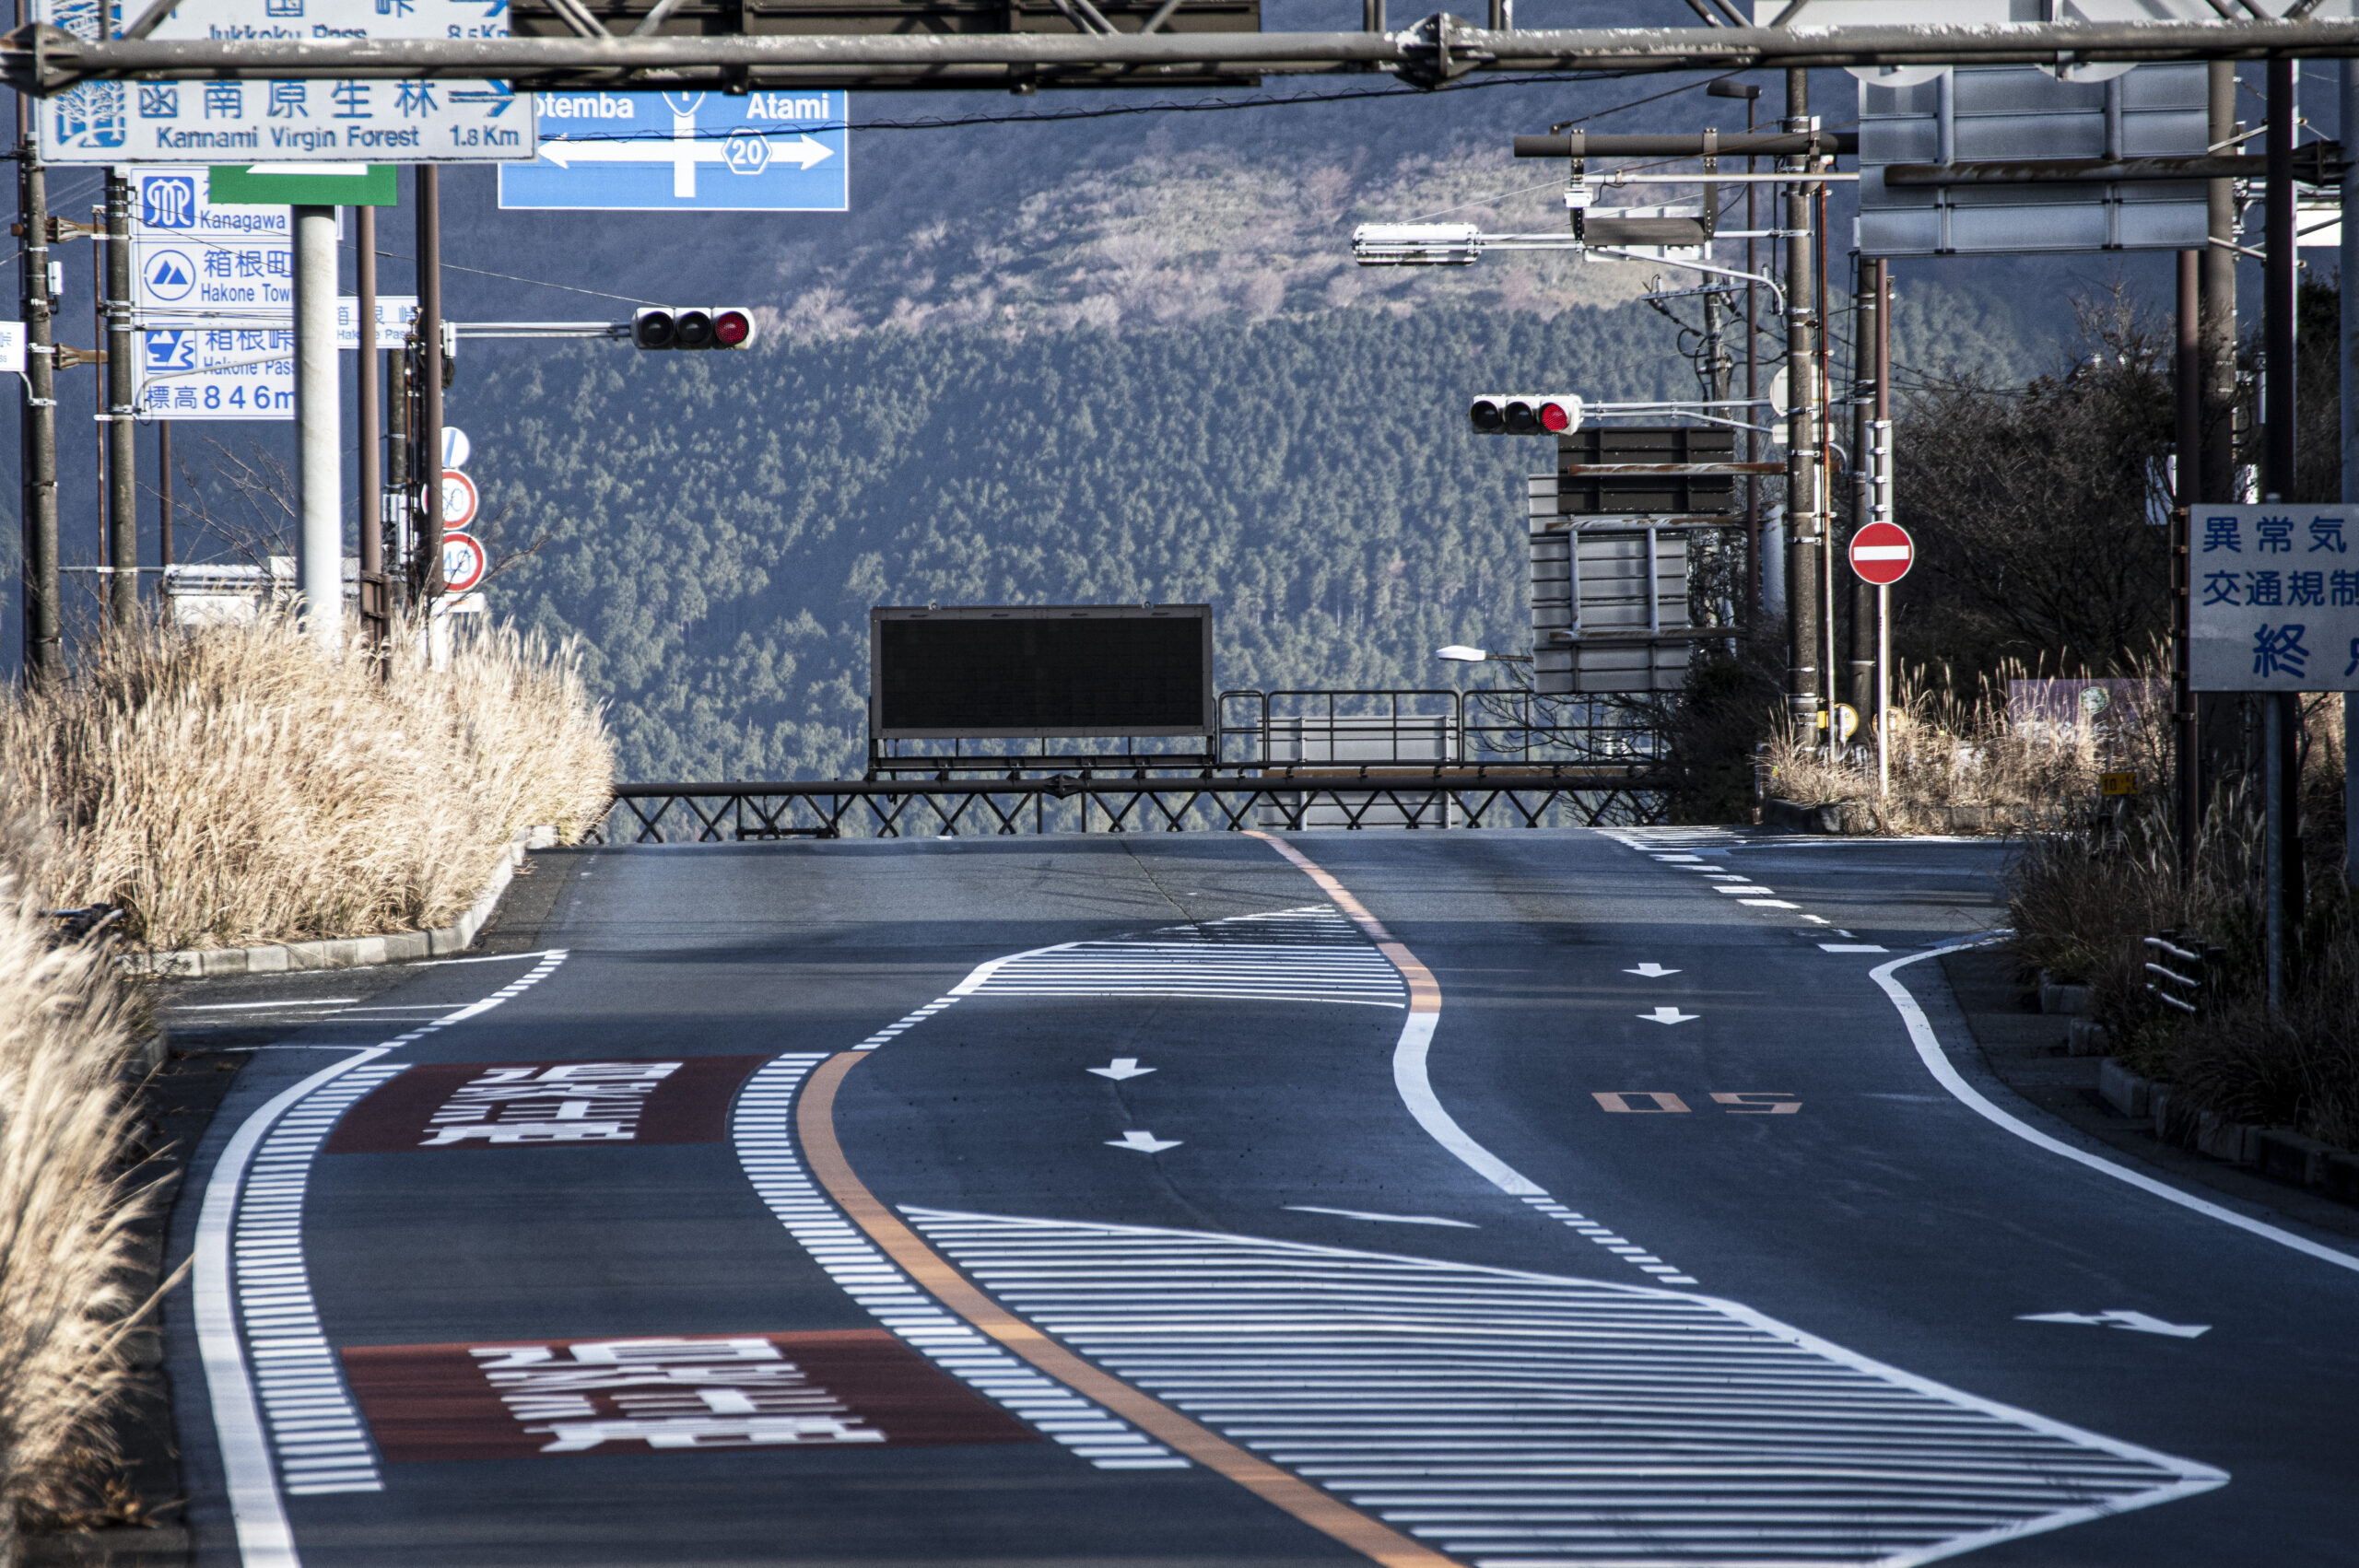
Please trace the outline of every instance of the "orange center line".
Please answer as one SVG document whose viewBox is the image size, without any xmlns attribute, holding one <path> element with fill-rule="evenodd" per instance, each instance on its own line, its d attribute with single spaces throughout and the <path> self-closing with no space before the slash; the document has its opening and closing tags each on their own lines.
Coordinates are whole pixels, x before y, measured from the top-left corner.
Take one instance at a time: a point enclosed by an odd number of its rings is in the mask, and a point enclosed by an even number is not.
<svg viewBox="0 0 2359 1568">
<path fill-rule="evenodd" d="M 797 1131 L 808 1166 L 835 1201 L 895 1262 L 955 1314 L 1049 1376 L 1122 1417 L 1163 1443 L 1331 1538 L 1389 1568 L 1457 1568 L 1452 1560 L 1406 1538 L 1302 1480 L 1229 1442 L 1174 1409 L 1081 1358 L 997 1303 L 909 1227 L 858 1178 L 835 1135 L 833 1110 L 839 1085 L 865 1055 L 842 1051 L 823 1063 L 808 1079 L 797 1106 Z"/>
</svg>

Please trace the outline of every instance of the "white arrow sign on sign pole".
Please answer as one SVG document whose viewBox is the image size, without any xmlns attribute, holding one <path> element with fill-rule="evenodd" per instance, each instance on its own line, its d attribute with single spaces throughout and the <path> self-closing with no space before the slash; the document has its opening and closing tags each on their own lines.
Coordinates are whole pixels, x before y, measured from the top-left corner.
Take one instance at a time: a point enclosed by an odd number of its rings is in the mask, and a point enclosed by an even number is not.
<svg viewBox="0 0 2359 1568">
<path fill-rule="evenodd" d="M 668 163 L 672 166 L 674 196 L 685 199 L 696 196 L 697 168 L 700 164 L 726 165 L 734 170 L 757 172 L 773 161 L 794 163 L 805 170 L 834 156 L 834 151 L 804 133 L 790 138 L 738 131 L 721 140 L 698 137 L 695 114 L 674 111 L 672 135 L 668 140 L 617 140 L 577 141 L 557 136 L 542 143 L 539 156 L 564 170 L 578 162 Z"/>
</svg>

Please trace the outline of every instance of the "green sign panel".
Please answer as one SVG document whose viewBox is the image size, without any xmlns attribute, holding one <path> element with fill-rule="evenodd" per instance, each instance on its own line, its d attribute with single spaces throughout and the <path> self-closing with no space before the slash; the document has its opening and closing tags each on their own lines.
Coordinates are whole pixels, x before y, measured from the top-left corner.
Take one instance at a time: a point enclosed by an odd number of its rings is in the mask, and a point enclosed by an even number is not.
<svg viewBox="0 0 2359 1568">
<path fill-rule="evenodd" d="M 396 166 L 323 163 L 212 167 L 208 177 L 208 197 L 215 204 L 346 206 L 387 206 L 398 205 Z"/>
</svg>

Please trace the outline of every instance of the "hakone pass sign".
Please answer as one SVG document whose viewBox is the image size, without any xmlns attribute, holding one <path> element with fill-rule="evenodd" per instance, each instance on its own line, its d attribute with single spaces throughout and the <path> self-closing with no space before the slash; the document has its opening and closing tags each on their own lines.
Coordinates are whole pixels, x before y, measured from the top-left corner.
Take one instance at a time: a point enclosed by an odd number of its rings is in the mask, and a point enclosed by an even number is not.
<svg viewBox="0 0 2359 1568">
<path fill-rule="evenodd" d="M 1148 606 L 881 607 L 872 610 L 871 731 L 877 739 L 1202 735 L 1215 729 L 1211 612 L 1206 603 Z"/>
</svg>

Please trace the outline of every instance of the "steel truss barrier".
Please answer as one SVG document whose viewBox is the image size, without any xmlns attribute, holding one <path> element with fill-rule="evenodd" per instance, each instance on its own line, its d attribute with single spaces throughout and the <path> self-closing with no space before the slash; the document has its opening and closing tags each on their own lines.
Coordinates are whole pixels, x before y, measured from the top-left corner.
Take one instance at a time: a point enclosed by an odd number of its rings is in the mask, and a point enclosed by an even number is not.
<svg viewBox="0 0 2359 1568">
<path fill-rule="evenodd" d="M 1450 765 L 1425 767 L 1382 765 L 1260 769 L 1236 777 L 1078 777 L 640 784 L 616 787 L 610 810 L 586 838 L 593 843 L 725 842 L 797 837 L 1002 836 L 1059 832 L 1235 831 L 1252 826 L 1448 829 L 1643 823 L 1660 818 L 1659 794 L 1674 782 L 1668 769 L 1587 765 L 1538 768 Z"/>
<path fill-rule="evenodd" d="M 1119 31 L 1085 34 L 743 34 L 323 41 L 89 41 L 41 23 L 17 29 L 0 49 L 0 67 L 9 87 L 42 96 L 90 79 L 334 79 L 495 76 L 523 88 L 710 85 L 735 90 L 769 86 L 933 88 L 1096 86 L 1343 72 L 1384 72 L 1431 88 L 1473 73 L 1937 64 L 1988 64 L 2332 57 L 2359 54 L 2359 21 L 2248 19 L 1974 26 L 1751 27 L 1490 30 L 1440 12 L 1395 30 L 1309 33 Z"/>
</svg>

